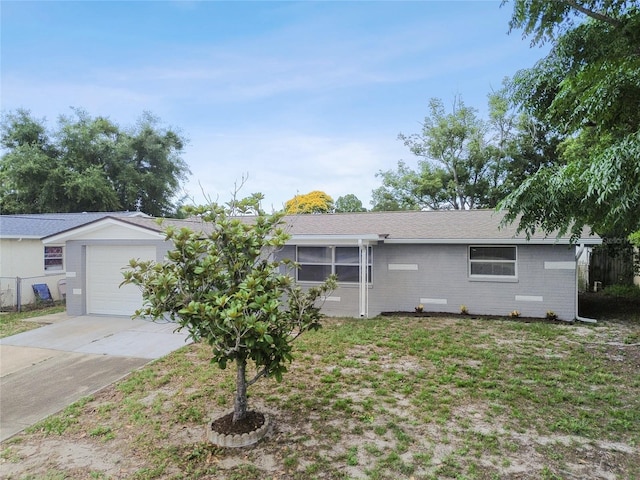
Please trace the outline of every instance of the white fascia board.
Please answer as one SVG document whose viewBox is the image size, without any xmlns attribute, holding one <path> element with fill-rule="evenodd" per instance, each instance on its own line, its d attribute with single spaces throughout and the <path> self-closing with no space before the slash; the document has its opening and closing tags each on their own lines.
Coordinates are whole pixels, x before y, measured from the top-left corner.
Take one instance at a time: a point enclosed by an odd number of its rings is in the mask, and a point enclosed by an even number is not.
<svg viewBox="0 0 640 480">
<path fill-rule="evenodd" d="M 379 240 L 379 236 L 374 234 L 360 235 L 326 235 L 293 235 L 288 239 L 287 244 L 292 245 L 343 245 L 358 246 L 360 241 L 367 245 L 377 244 Z"/>
<path fill-rule="evenodd" d="M 578 245 L 601 245 L 603 242 L 602 238 L 597 237 L 599 238 L 583 238 L 576 240 L 575 244 Z"/>
<path fill-rule="evenodd" d="M 453 244 L 496 245 L 500 244 L 515 245 L 571 245 L 571 241 L 567 238 L 554 239 L 556 238 L 534 239 L 527 240 L 524 238 L 495 238 L 491 239 L 467 238 L 457 238 L 425 239 L 421 238 L 415 239 L 390 239 L 384 239 L 384 244 Z M 599 239 L 578 239 L 575 244 L 596 245 L 601 244 L 603 240 Z"/>
<path fill-rule="evenodd" d="M 0 240 L 39 240 L 44 237 L 34 235 L 1 235 L 0 233 Z"/>
<path fill-rule="evenodd" d="M 63 243 L 69 240 L 73 240 L 94 231 L 102 229 L 111 225 L 117 225 L 137 232 L 141 232 L 147 234 L 152 238 L 164 239 L 165 237 L 163 233 L 119 220 L 115 218 L 105 218 L 95 222 L 78 227 L 44 238 L 42 243 L 46 244 Z"/>
</svg>

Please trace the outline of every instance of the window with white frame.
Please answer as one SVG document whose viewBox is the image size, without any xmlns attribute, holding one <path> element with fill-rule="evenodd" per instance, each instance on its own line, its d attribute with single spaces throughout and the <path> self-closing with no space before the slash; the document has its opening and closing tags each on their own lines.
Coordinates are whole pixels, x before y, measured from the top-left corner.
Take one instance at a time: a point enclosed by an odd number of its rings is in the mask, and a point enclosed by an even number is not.
<svg viewBox="0 0 640 480">
<path fill-rule="evenodd" d="M 44 246 L 44 267 L 45 271 L 63 270 L 63 246 Z"/>
<path fill-rule="evenodd" d="M 471 277 L 506 277 L 515 278 L 517 273 L 516 265 L 517 257 L 517 251 L 516 246 L 469 246 L 469 273 Z"/>
<path fill-rule="evenodd" d="M 297 246 L 297 261 L 300 267 L 297 271 L 297 281 L 322 282 L 331 274 L 336 274 L 340 283 L 359 283 L 360 277 L 360 251 L 359 247 L 328 246 L 317 247 Z M 372 276 L 372 250 L 369 246 L 368 249 L 367 282 L 370 283 Z"/>
</svg>

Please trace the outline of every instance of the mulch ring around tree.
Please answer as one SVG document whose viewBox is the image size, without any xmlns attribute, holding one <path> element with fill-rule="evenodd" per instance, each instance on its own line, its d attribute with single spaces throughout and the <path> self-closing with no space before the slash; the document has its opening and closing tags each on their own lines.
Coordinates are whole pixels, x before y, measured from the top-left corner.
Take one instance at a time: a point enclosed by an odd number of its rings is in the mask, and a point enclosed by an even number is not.
<svg viewBox="0 0 640 480">
<path fill-rule="evenodd" d="M 262 413 L 254 411 L 248 411 L 244 419 L 234 423 L 233 420 L 233 412 L 225 415 L 213 421 L 211 425 L 212 430 L 218 433 L 228 435 L 240 435 L 253 432 L 257 430 L 263 426 L 265 422 L 265 417 Z"/>
</svg>

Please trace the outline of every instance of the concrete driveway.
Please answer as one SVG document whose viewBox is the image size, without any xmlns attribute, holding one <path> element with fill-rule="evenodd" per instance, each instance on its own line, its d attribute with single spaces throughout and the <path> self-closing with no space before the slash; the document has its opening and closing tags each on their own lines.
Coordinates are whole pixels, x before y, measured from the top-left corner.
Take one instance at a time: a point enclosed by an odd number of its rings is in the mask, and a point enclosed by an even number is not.
<svg viewBox="0 0 640 480">
<path fill-rule="evenodd" d="M 69 317 L 65 314 L 57 314 L 30 320 L 51 324 L 30 331 L 0 339 L 0 441 L 4 441 L 29 426 L 61 410 L 78 399 L 92 394 L 153 360 L 161 357 L 187 344 L 187 335 L 183 333 L 173 333 L 176 324 L 159 324 L 125 317 L 93 316 Z"/>
</svg>

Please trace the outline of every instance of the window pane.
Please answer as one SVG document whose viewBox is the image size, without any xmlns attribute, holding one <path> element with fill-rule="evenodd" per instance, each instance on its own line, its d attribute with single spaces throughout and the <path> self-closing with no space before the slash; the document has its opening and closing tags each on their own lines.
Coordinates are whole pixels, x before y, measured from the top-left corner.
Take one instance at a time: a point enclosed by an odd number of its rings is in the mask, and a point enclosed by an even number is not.
<svg viewBox="0 0 640 480">
<path fill-rule="evenodd" d="M 329 248 L 325 247 L 298 247 L 298 263 L 331 263 L 331 252 Z"/>
<path fill-rule="evenodd" d="M 359 247 L 336 247 L 335 256 L 335 262 L 338 264 L 359 264 Z"/>
<path fill-rule="evenodd" d="M 354 283 L 358 283 L 360 279 L 359 269 L 360 255 L 360 247 L 344 247 L 340 246 L 330 247 L 298 247 L 297 248 L 297 261 L 300 267 L 297 271 L 297 281 L 322 282 L 332 273 L 336 274 L 339 282 Z M 369 262 L 367 270 L 368 278 L 368 282 L 371 282 L 372 268 L 372 248 L 368 246 Z"/>
<path fill-rule="evenodd" d="M 307 281 L 322 282 L 328 278 L 331 273 L 331 265 L 314 265 L 304 264 L 298 271 L 298 281 Z"/>
<path fill-rule="evenodd" d="M 45 259 L 45 270 L 61 270 L 63 265 L 62 259 Z"/>
<path fill-rule="evenodd" d="M 516 261 L 516 247 L 470 247 L 470 260 L 505 260 Z"/>
<path fill-rule="evenodd" d="M 483 275 L 506 276 L 515 276 L 515 263 L 507 262 L 503 263 L 481 262 L 471 262 L 471 275 Z"/>
<path fill-rule="evenodd" d="M 62 247 L 44 247 L 45 249 L 45 257 L 51 258 L 54 257 L 61 257 L 62 255 Z"/>
<path fill-rule="evenodd" d="M 63 270 L 63 247 L 57 246 L 55 247 L 44 247 L 44 270 Z"/>
<path fill-rule="evenodd" d="M 359 282 L 359 266 L 342 266 L 338 265 L 334 268 L 338 277 L 338 281 L 343 282 Z"/>
</svg>

